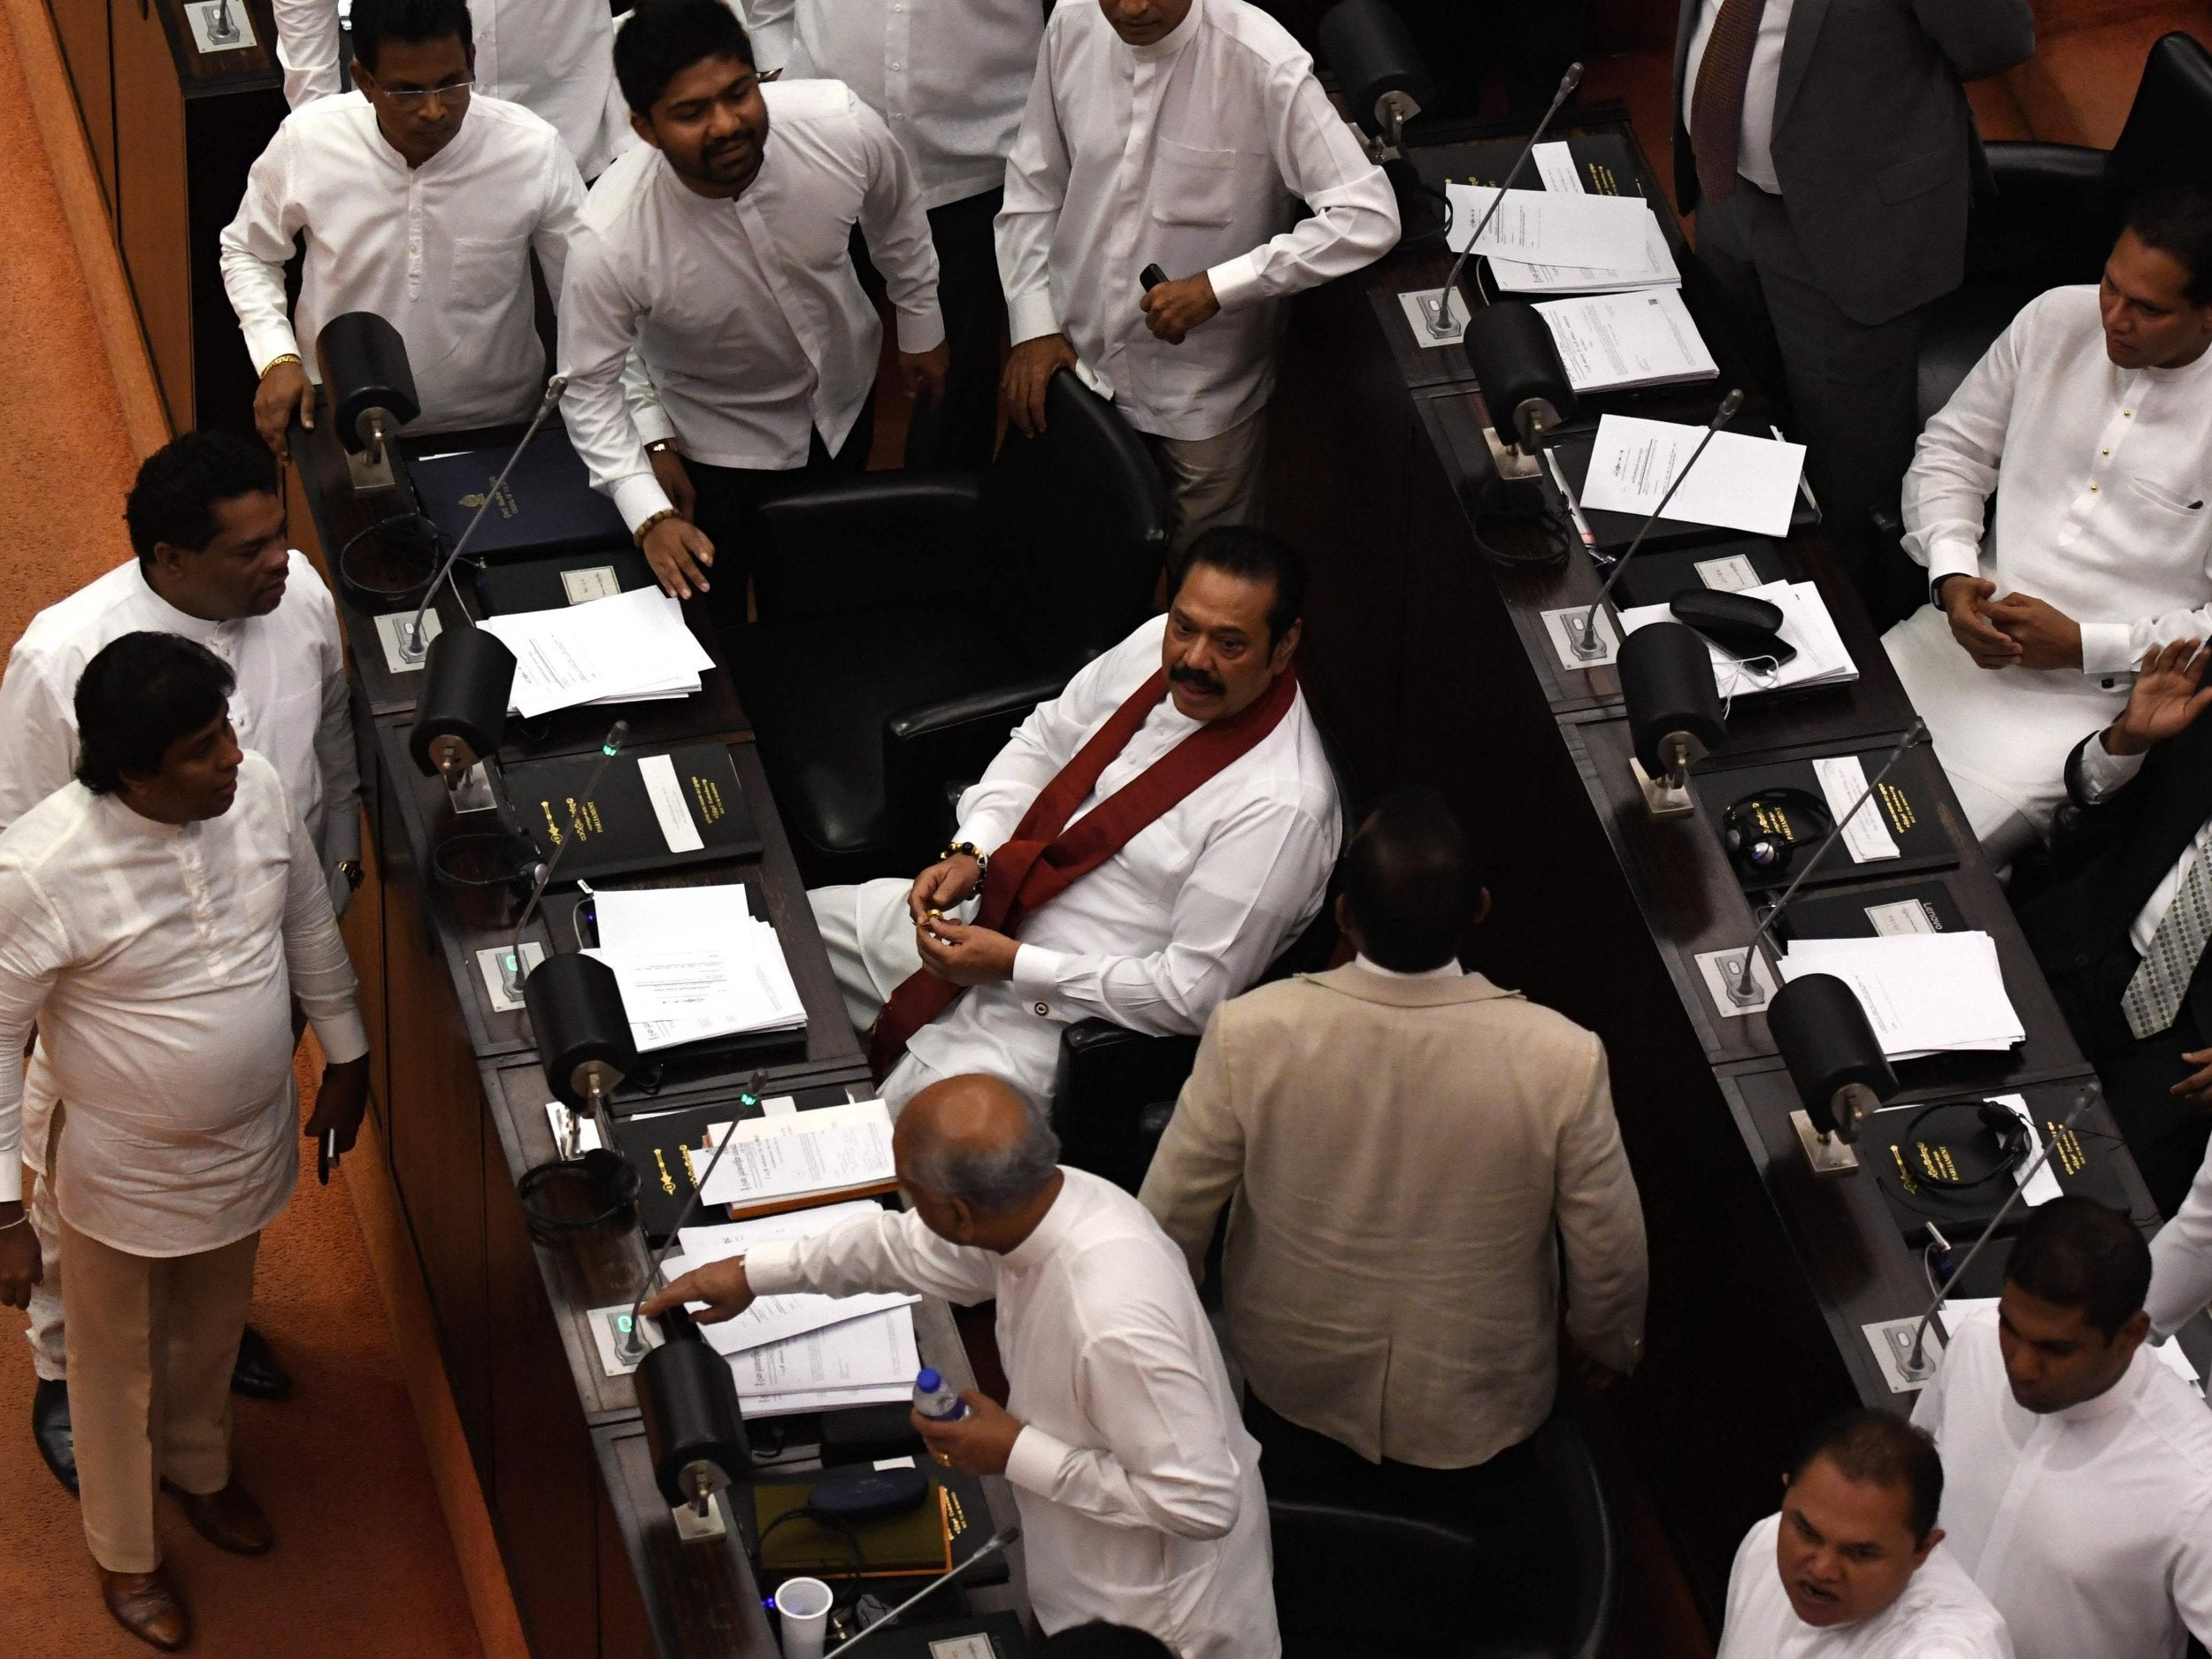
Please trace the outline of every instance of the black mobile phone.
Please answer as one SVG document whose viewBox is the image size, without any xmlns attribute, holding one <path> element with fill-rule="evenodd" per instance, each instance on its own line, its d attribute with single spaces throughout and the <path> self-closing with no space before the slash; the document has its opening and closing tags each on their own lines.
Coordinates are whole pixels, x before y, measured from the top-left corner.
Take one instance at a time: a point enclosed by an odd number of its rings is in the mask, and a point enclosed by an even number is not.
<svg viewBox="0 0 2212 1659">
<path fill-rule="evenodd" d="M 1148 291 L 1168 280 L 1166 273 L 1162 266 L 1156 262 L 1148 265 L 1141 271 L 1140 279 L 1142 288 Z"/>
</svg>

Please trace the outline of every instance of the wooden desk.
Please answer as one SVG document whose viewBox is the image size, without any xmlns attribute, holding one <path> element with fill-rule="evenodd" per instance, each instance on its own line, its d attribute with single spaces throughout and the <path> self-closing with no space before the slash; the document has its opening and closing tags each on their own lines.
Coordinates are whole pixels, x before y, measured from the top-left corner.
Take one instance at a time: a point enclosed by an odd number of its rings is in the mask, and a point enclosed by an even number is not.
<svg viewBox="0 0 2212 1659">
<path fill-rule="evenodd" d="M 535 1239 L 516 1194 L 521 1175 L 557 1156 L 545 1105 L 550 1094 L 526 1013 L 495 1006 L 476 953 L 511 946 L 517 902 L 503 890 L 464 891 L 426 879 L 436 850 L 461 835 L 493 827 L 494 812 L 456 817 L 442 780 L 423 776 L 407 752 L 414 683 L 388 671 L 370 614 L 341 596 L 354 672 L 354 709 L 375 875 L 346 921 L 371 1032 L 375 1103 L 392 1173 L 423 1273 L 447 1377 L 533 1649 L 543 1659 L 775 1655 L 757 1588 L 740 1552 L 683 1543 L 652 1481 L 631 1379 L 608 1373 L 593 1333 L 593 1312 L 634 1300 L 647 1273 L 644 1244 L 635 1226 L 611 1225 Z M 726 742 L 763 844 L 758 857 L 688 866 L 639 879 L 654 886 L 740 881 L 753 911 L 774 923 L 810 1017 L 805 1036 L 764 1050 L 672 1069 L 653 1094 L 626 1089 L 615 1110 L 636 1116 L 730 1100 L 760 1071 L 760 1093 L 796 1094 L 804 1107 L 873 1094 L 729 676 L 718 665 L 699 696 L 628 708 L 633 749 L 703 739 Z M 309 516 L 326 555 L 407 501 L 354 496 L 338 447 L 325 428 L 296 444 Z M 595 747 L 617 711 L 593 708 L 508 726 L 503 762 Z M 964 1386 L 974 1380 L 949 1308 L 930 1301 L 915 1310 L 921 1356 Z M 578 892 L 558 881 L 524 938 L 555 949 L 573 949 Z M 442 593 L 446 625 L 466 626 L 475 601 Z M 990 1483 L 994 1517 L 1013 1515 L 1003 1483 Z"/>
<path fill-rule="evenodd" d="M 1592 1027 L 1606 1041 L 1617 1113 L 1647 1215 L 1653 1286 L 1644 1363 L 1609 1400 L 1694 1590 L 1716 1630 L 1732 1556 L 1747 1526 L 1773 1509 L 1776 1471 L 1817 1419 L 1855 1402 L 1908 1410 L 1883 1378 L 1863 1325 L 1920 1313 L 1930 1294 L 1919 1258 L 1868 1177 L 1814 1178 L 1788 1117 L 1800 1104 L 1761 1017 L 1722 1018 L 1694 958 L 1744 945 L 1755 916 L 1705 819 L 1652 820 L 1632 780 L 1617 675 L 1562 668 L 1540 612 L 1595 597 L 1601 577 L 1578 546 L 1553 570 L 1504 570 L 1478 547 L 1473 516 L 1493 480 L 1480 397 L 1461 351 L 1413 342 L 1397 295 L 1439 284 L 1448 260 L 1438 244 L 1416 241 L 1365 273 L 1299 297 L 1280 357 L 1268 495 L 1270 524 L 1305 549 L 1311 568 L 1301 672 L 1318 714 L 1371 791 L 1403 780 L 1439 787 L 1465 821 L 1492 878 L 1493 917 L 1470 937 L 1465 962 Z M 2062 1110 L 2087 1071 L 1947 786 L 1937 776 L 1925 791 L 1957 856 L 1936 879 L 1968 926 L 1990 932 L 2028 1040 L 2008 1054 L 1948 1056 L 1901 1065 L 1901 1099 L 2021 1091 L 2044 1118 Z M 1731 766 L 1865 750 L 1894 742 L 1914 714 L 1860 605 L 1816 532 L 1792 536 L 1783 550 L 1791 577 L 1816 582 L 1861 673 L 1852 686 L 1736 703 L 1724 746 L 1695 771 L 1698 789 L 1726 793 Z M 1703 420 L 1733 374 L 1716 385 L 1586 399 L 1583 409 Z M 1685 265 L 1686 297 L 1724 368 L 1732 356 L 1694 265 Z M 2117 1140 L 2109 1143 L 2133 1214 L 2147 1224 L 2155 1215 Z M 1870 902 L 1894 885 L 1871 864 L 1849 875 Z M 1411 239 L 1431 221 L 1424 201 L 1402 203 Z M 2200 1321 L 2184 1338 L 2200 1367 L 2212 1343 Z M 1683 258 L 1662 192 L 1647 193 Z M 2114 1132 L 2101 1106 L 2086 1120 L 2094 1133 Z"/>
<path fill-rule="evenodd" d="M 256 376 L 221 283 L 218 237 L 236 213 L 250 167 L 287 114 L 270 0 L 234 0 L 234 14 L 251 28 L 255 44 L 211 52 L 198 46 L 180 0 L 47 0 L 171 425 L 175 431 L 220 426 L 250 437 Z"/>
</svg>

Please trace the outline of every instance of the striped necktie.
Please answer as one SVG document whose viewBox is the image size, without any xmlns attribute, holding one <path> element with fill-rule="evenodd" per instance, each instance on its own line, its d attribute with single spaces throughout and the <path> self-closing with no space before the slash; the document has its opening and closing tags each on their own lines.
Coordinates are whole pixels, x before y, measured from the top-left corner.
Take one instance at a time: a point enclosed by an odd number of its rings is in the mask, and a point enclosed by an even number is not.
<svg viewBox="0 0 2212 1659">
<path fill-rule="evenodd" d="M 2212 937 L 2212 860 L 2200 853 L 2161 920 L 2122 998 L 2122 1008 L 2131 1033 L 2139 1040 L 2166 1031 L 2175 1021 L 2208 939 Z"/>
<path fill-rule="evenodd" d="M 1736 188 L 1743 102 L 1766 0 L 1723 0 L 1700 65 L 1692 96 L 1690 134 L 1701 202 L 1717 204 L 1726 200 Z"/>
</svg>

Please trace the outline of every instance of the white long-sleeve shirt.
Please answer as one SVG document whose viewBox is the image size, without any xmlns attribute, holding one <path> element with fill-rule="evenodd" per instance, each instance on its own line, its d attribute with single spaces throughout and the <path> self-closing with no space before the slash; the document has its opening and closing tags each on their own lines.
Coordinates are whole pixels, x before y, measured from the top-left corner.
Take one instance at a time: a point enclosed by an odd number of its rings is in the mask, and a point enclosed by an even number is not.
<svg viewBox="0 0 2212 1659">
<path fill-rule="evenodd" d="M 2082 625 L 2083 669 L 1979 668 L 1951 635 L 1946 613 L 1931 604 L 1890 629 L 1884 642 L 1947 767 L 2004 797 L 2040 829 L 2063 794 L 2063 760 L 2083 732 L 2108 723 L 2125 700 L 2128 677 L 2152 646 L 2212 633 L 2212 352 L 2178 369 L 2121 370 L 2107 357 L 2095 288 L 2051 289 L 2026 305 L 1922 434 L 1901 496 L 1907 549 L 1936 581 L 1949 574 L 1987 577 L 1999 591 L 2040 597 Z M 1985 503 L 1997 493 L 1993 528 L 1983 538 Z"/>
<path fill-rule="evenodd" d="M 1066 1168 L 1063 1190 L 1031 1235 L 1004 1256 L 940 1239 L 912 1211 L 860 1218 L 826 1234 L 754 1246 L 744 1261 L 754 1292 L 906 1290 L 971 1304 L 996 1298 L 995 1335 L 1010 1386 L 1008 1410 L 1024 1423 L 1005 1470 L 1022 1517 L 1030 1600 L 1045 1633 L 1097 1620 L 1151 1632 L 1184 1659 L 1272 1659 L 1280 1650 L 1273 1600 L 1269 1524 L 1256 1442 L 1245 1429 L 1218 1348 L 1180 1254 L 1133 1197 L 1094 1175 Z"/>
<path fill-rule="evenodd" d="M 1041 0 L 751 0 L 745 9 L 759 69 L 781 69 L 787 80 L 827 78 L 841 81 L 886 120 L 912 162 L 924 207 L 933 209 L 1000 188 L 1036 64 L 1044 23 Z"/>
<path fill-rule="evenodd" d="M 841 82 L 813 80 L 763 86 L 771 124 L 757 177 L 735 200 L 703 196 L 681 182 L 658 150 L 645 146 L 619 158 L 590 190 L 561 303 L 561 349 L 570 382 L 562 406 L 572 440 L 593 477 L 633 527 L 671 504 L 653 475 L 644 444 L 672 437 L 685 458 L 722 467 L 788 471 L 805 465 L 814 431 L 833 452 L 843 444 L 873 384 L 882 329 L 851 265 L 849 234 L 858 226 L 896 311 L 899 349 L 921 353 L 943 342 L 934 248 L 907 157 L 884 121 Z M 625 373 L 635 348 L 645 374 Z"/>
<path fill-rule="evenodd" d="M 2014 1648 L 2003 1619 L 1955 1559 L 1947 1544 L 1939 1543 L 1888 1608 L 1864 1619 L 1822 1628 L 1805 1624 L 1792 1607 L 1778 1569 L 1777 1539 L 1783 1518 L 1778 1513 L 1753 1525 L 1739 1548 L 1732 1571 L 1717 1659 L 2014 1659 Z"/>
<path fill-rule="evenodd" d="M 2192 1389 L 2149 1352 L 2139 1350 L 2123 1378 L 2103 1394 L 2056 1413 L 2034 1414 L 2015 1402 L 2007 1379 L 1993 1310 L 1968 1315 L 1913 1410 L 1913 1421 L 1935 1436 L 1947 1477 L 1939 1519 L 1949 1550 L 2005 1617 L 2018 1659 L 2181 1659 L 2188 1635 L 2212 1640 L 2212 1416 Z"/>
<path fill-rule="evenodd" d="M 478 94 L 518 103 L 554 126 L 585 177 L 595 177 L 617 154 L 637 143 L 612 69 L 613 20 L 605 0 L 469 0 Z M 273 0 L 287 103 L 292 110 L 346 90 L 340 71 L 340 19 L 336 0 Z"/>
<path fill-rule="evenodd" d="M 998 260 L 1015 343 L 1061 332 L 1077 350 L 1084 380 L 1115 403 L 1137 430 L 1182 441 L 1215 437 L 1264 408 L 1274 387 L 1273 350 L 1287 296 L 1366 266 L 1394 246 L 1401 229 L 1393 191 L 1314 80 L 1310 58 L 1278 21 L 1241 0 L 1194 0 L 1184 21 L 1159 42 L 1131 48 L 1118 37 L 1096 4 L 1060 4 L 1048 25 L 1026 109 L 1005 173 L 1005 202 L 996 223 Z M 1173 346 L 1153 337 L 1139 308 L 1143 267 L 1156 261 L 1173 280 L 1206 273 L 1222 311 Z M 1303 199 L 1314 216 L 1292 227 L 1292 199 Z"/>
<path fill-rule="evenodd" d="M 522 106 L 479 95 L 472 100 L 458 133 L 422 167 L 411 167 L 381 134 L 373 109 L 358 92 L 318 101 L 288 117 L 253 167 L 236 217 L 220 235 L 223 280 L 257 370 L 281 354 L 297 352 L 316 378 L 315 342 L 325 322 L 347 311 L 371 311 L 392 324 L 403 338 L 421 411 L 410 430 L 432 433 L 526 419 L 544 391 L 544 353 L 535 328 L 529 256 L 534 249 L 557 299 L 584 199 L 581 179 L 554 129 Z M 306 234 L 305 262 L 296 313 L 287 318 L 285 266 L 299 232 Z"/>
<path fill-rule="evenodd" d="M 2146 1302 L 2156 1337 L 2165 1338 L 2212 1302 L 2212 1151 L 2208 1151 L 2183 1203 L 2152 1241 L 2153 1278 Z"/>
<path fill-rule="evenodd" d="M 1737 173 L 1770 194 L 1781 193 L 1772 156 L 1772 128 L 1782 59 L 1793 8 L 1792 0 L 1765 0 L 1754 42 L 1741 106 Z M 1684 63 L 1680 116 L 1685 132 L 1693 130 L 1692 112 L 1697 80 L 1724 0 L 1703 0 Z"/>
<path fill-rule="evenodd" d="M 259 1230 L 284 1206 L 297 1174 L 290 1001 L 300 1000 L 331 1063 L 353 1061 L 367 1052 L 353 976 L 311 848 L 272 764 L 249 750 L 231 808 L 220 817 L 180 826 L 159 823 L 73 781 L 0 833 L 0 1201 L 21 1197 L 20 1118 L 25 1042 L 35 1022 L 42 1057 L 65 1106 L 54 1179 L 58 1210 L 72 1226 L 119 1249 L 165 1257 L 215 1249 Z"/>
<path fill-rule="evenodd" d="M 1093 1016 L 1150 1034 L 1198 1034 L 1218 1003 L 1245 990 L 1319 909 L 1342 833 L 1333 779 L 1302 692 L 1269 736 L 1133 837 L 1117 854 L 1023 920 L 1011 980 L 973 987 L 910 1040 L 909 1051 L 941 1074 L 982 1071 L 1007 1078 L 1038 1098 L 1048 1096 L 1064 1025 Z M 1007 841 L 1038 794 L 1161 663 L 1165 618 L 1154 618 L 1077 674 L 1059 697 L 1037 706 L 960 802 L 958 839 L 991 850 Z M 1164 696 L 1070 819 L 1079 820 L 1200 727 Z"/>
</svg>

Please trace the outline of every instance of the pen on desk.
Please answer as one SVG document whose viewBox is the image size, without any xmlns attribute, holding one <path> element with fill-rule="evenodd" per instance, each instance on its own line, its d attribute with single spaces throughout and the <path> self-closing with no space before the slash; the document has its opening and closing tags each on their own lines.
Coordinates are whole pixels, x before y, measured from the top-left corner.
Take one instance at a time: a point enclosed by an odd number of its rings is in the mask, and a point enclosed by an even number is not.
<svg viewBox="0 0 2212 1659">
<path fill-rule="evenodd" d="M 1553 449 L 1547 445 L 1542 451 L 1547 466 L 1565 503 L 1572 523 L 1586 549 L 1594 556 L 1598 554 L 1598 544 Z"/>
<path fill-rule="evenodd" d="M 1798 483 L 1799 490 L 1809 510 L 1816 516 L 1820 513 L 1820 507 L 1801 467 Z M 1779 426 L 1770 423 L 1770 431 L 1777 442 L 1788 442 Z"/>
</svg>

